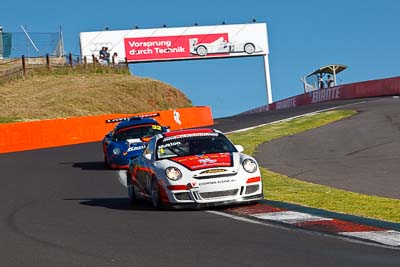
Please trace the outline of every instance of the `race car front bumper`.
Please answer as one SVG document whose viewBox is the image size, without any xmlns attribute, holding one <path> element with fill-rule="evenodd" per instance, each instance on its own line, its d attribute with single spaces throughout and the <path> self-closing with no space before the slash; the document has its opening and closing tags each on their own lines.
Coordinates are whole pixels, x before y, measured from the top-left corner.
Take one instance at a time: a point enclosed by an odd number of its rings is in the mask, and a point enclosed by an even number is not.
<svg viewBox="0 0 400 267">
<path fill-rule="evenodd" d="M 237 199 L 224 201 L 208 202 L 203 203 L 193 202 L 195 201 L 188 203 L 189 202 L 181 203 L 164 203 L 164 207 L 167 207 L 175 209 L 199 209 L 212 207 L 227 206 L 232 205 L 249 204 L 253 204 L 264 199 L 263 193 L 255 195 L 249 196 L 248 196 Z"/>
<path fill-rule="evenodd" d="M 174 190 L 166 190 L 165 192 L 169 201 L 165 203 L 169 206 L 179 206 L 179 205 L 187 207 L 209 207 L 250 202 L 256 202 L 263 199 L 263 192 L 261 180 L 260 182 L 248 184 L 243 184 L 242 186 L 230 188 L 224 188 L 224 190 L 212 191 L 207 191 L 199 190 L 199 188 L 187 188 L 187 189 L 176 187 L 169 187 Z"/>
</svg>

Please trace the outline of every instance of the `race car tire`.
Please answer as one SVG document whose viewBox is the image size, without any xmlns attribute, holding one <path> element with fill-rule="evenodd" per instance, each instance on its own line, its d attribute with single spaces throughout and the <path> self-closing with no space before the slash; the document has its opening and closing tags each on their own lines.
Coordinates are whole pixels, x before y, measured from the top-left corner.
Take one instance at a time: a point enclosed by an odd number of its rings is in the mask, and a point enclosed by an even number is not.
<svg viewBox="0 0 400 267">
<path fill-rule="evenodd" d="M 104 157 L 104 165 L 106 169 L 110 169 L 111 168 L 106 155 Z"/>
<path fill-rule="evenodd" d="M 151 183 L 151 195 L 152 203 L 154 208 L 159 209 L 161 206 L 161 202 L 159 189 L 157 180 L 154 176 Z"/>
<path fill-rule="evenodd" d="M 255 46 L 251 43 L 246 43 L 244 46 L 244 50 L 247 54 L 251 54 L 255 52 Z"/>
<path fill-rule="evenodd" d="M 206 56 L 208 53 L 208 51 L 206 47 L 202 45 L 196 48 L 196 53 L 200 56 Z"/>
<path fill-rule="evenodd" d="M 127 185 L 128 195 L 129 201 L 131 205 L 136 203 L 137 201 L 137 199 L 134 186 L 131 180 L 131 176 L 129 172 L 127 172 Z"/>
</svg>

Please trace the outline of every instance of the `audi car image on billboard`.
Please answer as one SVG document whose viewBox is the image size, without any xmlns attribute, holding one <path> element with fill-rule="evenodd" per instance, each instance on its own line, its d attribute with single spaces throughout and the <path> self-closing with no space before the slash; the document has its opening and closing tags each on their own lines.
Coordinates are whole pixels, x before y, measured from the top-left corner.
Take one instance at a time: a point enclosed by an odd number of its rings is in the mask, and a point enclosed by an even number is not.
<svg viewBox="0 0 400 267">
<path fill-rule="evenodd" d="M 196 59 L 210 57 L 234 57 L 239 56 L 268 55 L 267 27 L 265 23 L 250 23 L 248 24 L 216 25 L 167 28 L 139 29 L 112 31 L 80 32 L 81 54 L 87 57 L 88 61 L 92 60 L 92 56 L 99 57 L 102 49 L 106 47 L 109 54 L 113 55 L 115 52 L 119 61 L 138 62 L 151 61 Z"/>
<path fill-rule="evenodd" d="M 209 43 L 199 43 L 197 38 L 193 38 L 189 40 L 190 44 L 190 53 L 194 55 L 205 56 L 209 54 L 220 54 L 227 53 L 227 54 L 234 53 L 245 52 L 248 54 L 259 53 L 263 52 L 261 48 L 257 47 L 257 50 L 255 44 L 251 42 L 246 42 L 242 43 L 236 42 L 229 42 L 222 37 L 221 37 L 213 42 Z"/>
</svg>

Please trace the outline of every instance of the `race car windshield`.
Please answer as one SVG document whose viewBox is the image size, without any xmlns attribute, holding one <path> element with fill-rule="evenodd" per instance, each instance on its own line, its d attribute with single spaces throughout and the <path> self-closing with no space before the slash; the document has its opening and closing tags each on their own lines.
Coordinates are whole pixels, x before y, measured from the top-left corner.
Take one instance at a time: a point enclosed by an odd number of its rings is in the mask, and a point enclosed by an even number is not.
<svg viewBox="0 0 400 267">
<path fill-rule="evenodd" d="M 128 139 L 136 139 L 155 135 L 159 133 L 163 133 L 162 128 L 160 125 L 141 125 L 139 126 L 134 126 L 121 129 L 120 129 L 114 133 L 114 140 L 117 141 L 124 141 Z"/>
<path fill-rule="evenodd" d="M 220 134 L 212 133 L 216 136 L 205 136 L 177 138 L 168 138 L 160 139 L 157 143 L 157 159 L 162 159 L 176 157 L 186 156 L 207 154 L 216 153 L 237 152 L 235 146 L 224 136 Z"/>
</svg>

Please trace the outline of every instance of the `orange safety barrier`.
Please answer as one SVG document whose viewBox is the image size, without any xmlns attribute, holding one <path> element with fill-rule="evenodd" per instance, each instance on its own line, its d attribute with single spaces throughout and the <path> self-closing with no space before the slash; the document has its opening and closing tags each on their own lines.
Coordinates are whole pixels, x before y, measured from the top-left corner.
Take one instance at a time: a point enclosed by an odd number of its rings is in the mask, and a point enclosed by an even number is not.
<svg viewBox="0 0 400 267">
<path fill-rule="evenodd" d="M 158 111 L 134 114 L 112 114 L 97 116 L 89 116 L 26 122 L 0 124 L 0 153 L 5 153 L 44 148 L 68 145 L 98 141 L 102 139 L 104 135 L 113 129 L 115 125 L 114 123 L 106 123 L 106 119 L 110 119 L 158 113 L 160 115 L 154 118 L 162 125 L 169 126 L 171 130 L 200 127 L 212 125 L 214 124 L 210 107 L 203 106 L 197 107 L 183 108 L 171 110 Z"/>
</svg>

